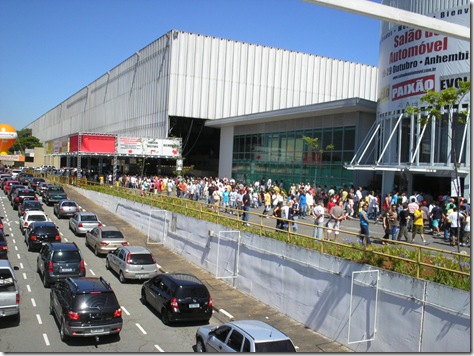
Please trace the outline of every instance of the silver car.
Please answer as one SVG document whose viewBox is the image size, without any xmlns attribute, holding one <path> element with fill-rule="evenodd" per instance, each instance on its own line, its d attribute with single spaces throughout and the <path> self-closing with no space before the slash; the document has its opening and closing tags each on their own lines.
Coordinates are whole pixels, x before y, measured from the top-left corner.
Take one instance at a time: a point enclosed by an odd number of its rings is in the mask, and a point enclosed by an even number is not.
<svg viewBox="0 0 474 356">
<path fill-rule="evenodd" d="M 97 257 L 100 254 L 105 254 L 118 248 L 122 246 L 127 246 L 129 245 L 121 231 L 117 228 L 113 226 L 101 226 L 93 229 L 87 232 L 85 238 L 85 242 L 86 246 L 90 246 L 94 252 Z"/>
<path fill-rule="evenodd" d="M 59 202 L 55 204 L 53 210 L 55 215 L 60 219 L 63 217 L 71 217 L 75 215 L 76 213 L 80 211 L 79 207 L 75 201 L 69 200 L 60 200 Z"/>
<path fill-rule="evenodd" d="M 153 255 L 149 250 L 141 246 L 123 246 L 113 251 L 108 253 L 106 257 L 106 268 L 115 272 L 118 274 L 120 282 L 124 283 L 129 279 L 149 279 L 159 274 L 159 268 Z"/>
<path fill-rule="evenodd" d="M 69 228 L 73 231 L 76 236 L 85 234 L 89 231 L 96 227 L 102 226 L 101 222 L 96 214 L 92 212 L 79 212 L 69 219 Z"/>
<path fill-rule="evenodd" d="M 262 321 L 256 320 L 242 320 L 236 321 L 228 322 L 219 326 L 205 326 L 199 327 L 196 333 L 196 352 L 262 352 L 266 353 L 283 352 L 296 352 L 296 348 L 290 338 L 282 332 L 271 325 Z"/>
</svg>

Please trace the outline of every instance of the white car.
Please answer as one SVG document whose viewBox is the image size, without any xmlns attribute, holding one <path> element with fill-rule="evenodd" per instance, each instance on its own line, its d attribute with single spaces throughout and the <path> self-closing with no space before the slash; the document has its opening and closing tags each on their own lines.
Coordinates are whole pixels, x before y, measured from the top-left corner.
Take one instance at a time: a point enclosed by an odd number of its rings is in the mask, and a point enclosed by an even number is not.
<svg viewBox="0 0 474 356">
<path fill-rule="evenodd" d="M 37 211 L 31 210 L 33 211 L 27 211 L 20 217 L 19 222 L 21 232 L 24 234 L 28 227 L 32 222 L 41 221 L 51 221 L 47 216 L 44 211 Z"/>
</svg>

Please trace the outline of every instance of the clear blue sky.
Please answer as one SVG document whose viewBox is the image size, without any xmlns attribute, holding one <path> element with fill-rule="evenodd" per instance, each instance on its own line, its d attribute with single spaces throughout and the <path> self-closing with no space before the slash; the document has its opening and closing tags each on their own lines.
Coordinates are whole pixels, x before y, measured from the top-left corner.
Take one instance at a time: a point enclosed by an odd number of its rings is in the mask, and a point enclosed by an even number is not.
<svg viewBox="0 0 474 356">
<path fill-rule="evenodd" d="M 378 20 L 316 5 L 300 0 L 0 0 L 0 122 L 12 125 L 16 130 L 20 130 L 117 65 L 172 29 L 280 48 L 377 66 L 378 60 L 380 24 Z"/>
</svg>

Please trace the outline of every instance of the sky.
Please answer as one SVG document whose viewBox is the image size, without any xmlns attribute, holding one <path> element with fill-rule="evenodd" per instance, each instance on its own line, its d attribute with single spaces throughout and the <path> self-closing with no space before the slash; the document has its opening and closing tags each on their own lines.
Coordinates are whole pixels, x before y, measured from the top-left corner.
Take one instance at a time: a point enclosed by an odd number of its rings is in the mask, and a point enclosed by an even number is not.
<svg viewBox="0 0 474 356">
<path fill-rule="evenodd" d="M 0 124 L 8 124 L 20 130 L 131 56 L 171 30 L 177 30 L 306 53 L 370 65 L 378 66 L 380 22 L 375 19 L 317 5 L 301 0 L 0 0 Z"/>
</svg>

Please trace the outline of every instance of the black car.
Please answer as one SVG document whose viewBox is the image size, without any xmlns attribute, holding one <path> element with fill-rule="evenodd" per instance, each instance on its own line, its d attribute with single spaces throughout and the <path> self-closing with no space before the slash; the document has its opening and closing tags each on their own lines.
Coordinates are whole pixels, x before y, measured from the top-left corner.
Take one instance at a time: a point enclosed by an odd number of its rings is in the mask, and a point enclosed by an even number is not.
<svg viewBox="0 0 474 356">
<path fill-rule="evenodd" d="M 144 305 L 148 304 L 161 314 L 162 321 L 166 326 L 177 321 L 202 321 L 208 323 L 212 315 L 212 298 L 207 288 L 198 278 L 193 275 L 184 273 L 168 273 L 161 274 L 147 281 L 142 285 L 141 294 L 141 300 Z"/>
<path fill-rule="evenodd" d="M 42 277 L 44 286 L 48 288 L 51 284 L 70 277 L 76 278 L 85 277 L 86 274 L 84 260 L 76 243 L 72 242 L 62 243 L 46 243 L 42 246 L 39 254 L 37 258 L 37 271 Z"/>
<path fill-rule="evenodd" d="M 0 233 L 0 259 L 8 259 L 8 243 L 6 237 L 6 236 L 10 236 L 8 234 L 4 234 L 2 230 Z"/>
<path fill-rule="evenodd" d="M 50 312 L 56 319 L 59 325 L 61 340 L 66 342 L 69 337 L 83 337 L 94 336 L 97 338 L 102 335 L 119 334 L 122 328 L 123 321 L 122 316 L 122 311 L 115 294 L 109 283 L 102 278 L 89 277 L 75 279 L 69 278 L 52 285 L 50 295 Z"/>
<path fill-rule="evenodd" d="M 50 242 L 61 242 L 61 238 L 58 230 L 56 226 L 53 222 L 41 221 L 37 221 L 30 224 L 27 229 L 25 233 L 25 240 L 28 247 L 28 251 L 39 251 L 43 243 Z"/>
<path fill-rule="evenodd" d="M 21 217 L 25 212 L 26 211 L 31 210 L 44 211 L 43 206 L 43 204 L 38 200 L 23 200 L 22 204 L 18 207 L 18 217 Z"/>
<path fill-rule="evenodd" d="M 12 197 L 13 193 L 14 195 L 15 190 L 20 189 L 24 189 L 25 187 L 24 185 L 18 184 L 14 184 L 12 185 L 11 185 L 10 189 L 7 194 L 9 201 L 11 201 Z"/>
<path fill-rule="evenodd" d="M 37 200 L 37 197 L 35 191 L 31 189 L 27 188 L 22 188 L 15 190 L 15 191 L 12 196 L 11 200 L 11 204 L 13 208 L 13 210 L 17 210 L 20 204 L 22 204 L 24 200 L 29 200 L 27 199 L 33 200 Z"/>
<path fill-rule="evenodd" d="M 32 179 L 31 180 L 29 183 L 29 187 L 34 190 L 36 191 L 36 189 L 39 185 L 41 183 L 45 182 L 45 179 L 43 178 L 38 178 L 36 177 Z"/>
</svg>

